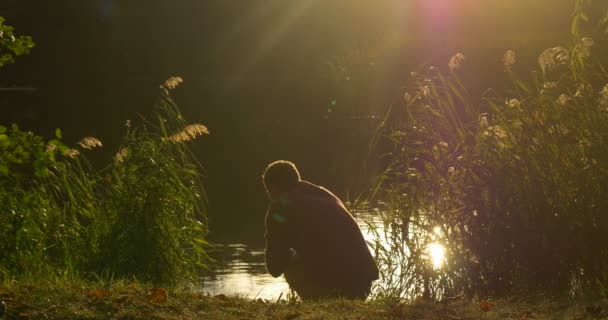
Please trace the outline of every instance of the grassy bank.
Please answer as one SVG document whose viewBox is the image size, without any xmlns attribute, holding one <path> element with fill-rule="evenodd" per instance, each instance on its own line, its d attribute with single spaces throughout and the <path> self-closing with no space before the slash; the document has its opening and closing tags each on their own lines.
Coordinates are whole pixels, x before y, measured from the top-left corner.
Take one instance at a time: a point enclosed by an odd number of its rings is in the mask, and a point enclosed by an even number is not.
<svg viewBox="0 0 608 320">
<path fill-rule="evenodd" d="M 600 300 L 535 297 L 518 297 L 482 300 L 459 297 L 440 302 L 428 302 L 420 300 L 412 302 L 402 302 L 395 300 L 343 301 L 304 302 L 284 299 L 273 301 L 235 297 L 201 295 L 192 288 L 160 289 L 139 282 L 119 281 L 108 281 L 88 282 L 60 279 L 62 280 L 11 282 L 0 285 L 0 298 L 7 304 L 3 319 L 185 319 L 275 319 L 279 320 L 304 319 L 325 319 L 329 320 L 362 319 L 564 319 L 595 319 L 608 317 L 608 300 Z"/>
</svg>

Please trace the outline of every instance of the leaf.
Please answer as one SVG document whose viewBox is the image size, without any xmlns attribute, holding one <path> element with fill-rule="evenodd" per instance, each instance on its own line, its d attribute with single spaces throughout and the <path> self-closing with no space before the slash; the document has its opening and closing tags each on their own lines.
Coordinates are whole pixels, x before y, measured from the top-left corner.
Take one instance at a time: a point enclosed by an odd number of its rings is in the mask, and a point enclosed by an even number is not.
<svg viewBox="0 0 608 320">
<path fill-rule="evenodd" d="M 487 312 L 491 310 L 494 306 L 495 305 L 487 301 L 481 301 L 479 304 L 481 310 L 485 312 Z"/>
<path fill-rule="evenodd" d="M 7 129 L 5 126 L 1 125 L 0 126 L 0 133 L 4 133 L 8 130 Z"/>
<path fill-rule="evenodd" d="M 168 296 L 166 290 L 161 288 L 154 288 L 150 290 L 148 294 L 148 299 L 151 303 L 155 304 L 166 303 L 168 298 Z"/>
<path fill-rule="evenodd" d="M 55 131 L 55 135 L 58 139 L 62 139 L 62 134 L 61 129 L 57 128 Z"/>
<path fill-rule="evenodd" d="M 93 290 L 88 293 L 87 296 L 91 298 L 110 297 L 111 295 L 111 293 L 107 291 L 103 290 Z"/>
</svg>

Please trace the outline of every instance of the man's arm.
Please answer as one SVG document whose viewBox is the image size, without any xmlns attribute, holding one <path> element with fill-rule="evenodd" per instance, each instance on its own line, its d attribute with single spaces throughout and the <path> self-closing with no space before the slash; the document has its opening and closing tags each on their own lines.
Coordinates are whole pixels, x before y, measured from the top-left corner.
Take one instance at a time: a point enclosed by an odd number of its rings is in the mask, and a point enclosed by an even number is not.
<svg viewBox="0 0 608 320">
<path fill-rule="evenodd" d="M 290 246 L 289 235 L 287 231 L 287 216 L 285 212 L 281 212 L 280 206 L 272 205 L 268 211 L 266 218 L 266 231 L 265 235 L 266 243 L 266 249 L 265 253 L 267 270 L 275 278 L 280 276 L 286 269 L 291 255 Z"/>
</svg>

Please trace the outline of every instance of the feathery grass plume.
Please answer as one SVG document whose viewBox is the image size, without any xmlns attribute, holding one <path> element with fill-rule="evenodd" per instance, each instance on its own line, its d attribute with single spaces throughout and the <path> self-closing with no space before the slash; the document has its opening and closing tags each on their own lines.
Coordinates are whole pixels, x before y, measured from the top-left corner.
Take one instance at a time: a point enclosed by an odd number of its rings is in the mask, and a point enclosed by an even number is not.
<svg viewBox="0 0 608 320">
<path fill-rule="evenodd" d="M 183 77 L 170 77 L 169 79 L 165 80 L 165 81 L 161 86 L 161 88 L 168 90 L 172 90 L 176 88 L 185 81 L 181 78 Z"/>
<path fill-rule="evenodd" d="M 507 106 L 509 106 L 511 108 L 519 108 L 521 106 L 521 102 L 519 100 L 515 99 L 511 99 L 507 102 Z"/>
<path fill-rule="evenodd" d="M 181 143 L 189 141 L 195 139 L 200 136 L 210 133 L 207 127 L 201 124 L 193 124 L 187 126 L 181 131 L 174 134 L 169 137 L 168 140 L 173 143 Z"/>
<path fill-rule="evenodd" d="M 489 123 L 486 116 L 481 116 L 479 122 L 479 128 L 482 129 L 487 129 L 489 127 Z"/>
<path fill-rule="evenodd" d="M 91 150 L 103 146 L 101 141 L 98 139 L 94 137 L 84 137 L 76 144 L 80 145 L 83 148 Z"/>
<path fill-rule="evenodd" d="M 586 96 L 589 96 L 593 91 L 593 89 L 589 84 L 585 83 L 581 83 L 577 88 L 574 97 L 577 98 L 582 98 Z"/>
<path fill-rule="evenodd" d="M 559 66 L 568 64 L 570 59 L 569 51 L 565 48 L 561 46 L 556 46 L 558 47 L 549 48 L 545 50 L 539 55 L 538 59 L 538 63 L 543 73 L 551 71 L 555 69 Z"/>
<path fill-rule="evenodd" d="M 553 89 L 558 87 L 558 82 L 553 81 L 543 82 L 543 88 L 546 89 Z"/>
<path fill-rule="evenodd" d="M 80 155 L 80 153 L 77 149 L 69 148 L 71 149 L 66 149 L 64 153 L 62 154 L 65 156 L 73 159 Z"/>
<path fill-rule="evenodd" d="M 581 39 L 580 44 L 580 53 L 581 57 L 586 58 L 590 57 L 591 53 L 591 48 L 592 48 L 594 44 L 594 40 L 593 39 L 588 37 L 585 37 Z"/>
<path fill-rule="evenodd" d="M 49 144 L 48 144 L 45 150 L 45 152 L 50 153 L 51 153 L 57 150 L 57 145 L 52 143 L 51 143 Z"/>
<path fill-rule="evenodd" d="M 572 98 L 565 94 L 562 94 L 558 97 L 557 102 L 557 103 L 563 106 L 567 105 L 567 104 L 571 99 Z"/>
<path fill-rule="evenodd" d="M 129 152 L 128 148 L 121 148 L 114 156 L 114 160 L 116 163 L 120 163 L 124 162 L 127 158 L 129 154 Z"/>
<path fill-rule="evenodd" d="M 463 63 L 465 58 L 463 54 L 462 53 L 458 53 L 456 54 L 450 58 L 448 65 L 450 71 L 453 72 L 454 72 L 460 69 Z"/>
<path fill-rule="evenodd" d="M 514 50 L 508 50 L 504 55 L 502 61 L 505 68 L 510 69 L 516 62 L 516 55 Z"/>
</svg>

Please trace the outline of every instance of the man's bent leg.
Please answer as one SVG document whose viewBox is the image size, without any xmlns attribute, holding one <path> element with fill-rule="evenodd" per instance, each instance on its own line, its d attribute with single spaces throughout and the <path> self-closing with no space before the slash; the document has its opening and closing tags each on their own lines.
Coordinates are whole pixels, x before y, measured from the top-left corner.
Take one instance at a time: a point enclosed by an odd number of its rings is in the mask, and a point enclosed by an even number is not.
<svg viewBox="0 0 608 320">
<path fill-rule="evenodd" d="M 291 289 L 295 291 L 301 299 L 305 300 L 325 298 L 331 296 L 332 296 L 333 290 L 322 287 L 318 282 L 314 275 L 312 275 L 295 252 L 294 251 L 287 269 L 284 273 L 285 278 Z"/>
</svg>

